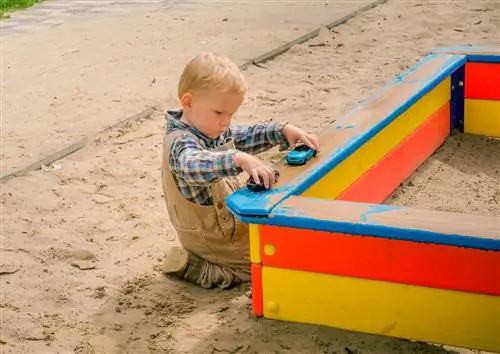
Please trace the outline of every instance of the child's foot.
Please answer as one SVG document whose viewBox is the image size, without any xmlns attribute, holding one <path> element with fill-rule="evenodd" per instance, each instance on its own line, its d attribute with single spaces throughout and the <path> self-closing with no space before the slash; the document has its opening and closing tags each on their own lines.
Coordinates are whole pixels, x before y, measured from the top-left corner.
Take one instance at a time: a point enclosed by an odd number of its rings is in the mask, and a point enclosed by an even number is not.
<svg viewBox="0 0 500 354">
<path fill-rule="evenodd" d="M 161 265 L 160 269 L 164 274 L 187 280 L 194 283 L 198 284 L 201 276 L 204 260 L 191 252 L 175 245 L 168 253 L 163 264 Z"/>
<path fill-rule="evenodd" d="M 175 276 L 181 278 L 183 278 L 189 263 L 189 255 L 188 251 L 181 247 L 174 246 L 168 253 L 160 269 L 164 274 Z"/>
</svg>

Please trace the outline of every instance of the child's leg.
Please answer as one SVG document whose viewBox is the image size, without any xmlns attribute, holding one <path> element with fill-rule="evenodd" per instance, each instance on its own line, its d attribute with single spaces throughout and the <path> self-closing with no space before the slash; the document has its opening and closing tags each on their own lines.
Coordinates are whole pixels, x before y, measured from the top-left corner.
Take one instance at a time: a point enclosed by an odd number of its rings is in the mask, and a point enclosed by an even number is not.
<svg viewBox="0 0 500 354">
<path fill-rule="evenodd" d="M 173 247 L 167 256 L 165 261 L 162 266 L 163 273 L 187 280 L 204 288 L 210 288 L 217 286 L 224 289 L 241 283 L 251 281 L 250 267 L 234 269 L 215 264 L 203 259 L 188 251 L 180 247 Z"/>
</svg>

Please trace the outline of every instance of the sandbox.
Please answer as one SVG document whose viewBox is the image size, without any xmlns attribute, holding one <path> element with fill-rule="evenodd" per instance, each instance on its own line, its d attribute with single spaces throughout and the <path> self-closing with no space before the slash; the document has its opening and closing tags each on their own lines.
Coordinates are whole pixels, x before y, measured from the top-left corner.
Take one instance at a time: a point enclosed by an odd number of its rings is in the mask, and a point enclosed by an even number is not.
<svg viewBox="0 0 500 354">
<path fill-rule="evenodd" d="M 460 133 L 500 137 L 500 50 L 496 48 L 460 47 L 441 49 L 429 54 L 340 119 L 321 135 L 321 155 L 300 168 L 277 164 L 282 179 L 272 191 L 256 193 L 243 188 L 229 197 L 226 203 L 234 215 L 250 225 L 253 301 L 254 314 L 272 319 L 330 326 L 349 330 L 489 351 L 500 351 L 500 217 L 477 215 L 381 204 L 424 162 L 436 151 L 451 134 Z"/>
</svg>

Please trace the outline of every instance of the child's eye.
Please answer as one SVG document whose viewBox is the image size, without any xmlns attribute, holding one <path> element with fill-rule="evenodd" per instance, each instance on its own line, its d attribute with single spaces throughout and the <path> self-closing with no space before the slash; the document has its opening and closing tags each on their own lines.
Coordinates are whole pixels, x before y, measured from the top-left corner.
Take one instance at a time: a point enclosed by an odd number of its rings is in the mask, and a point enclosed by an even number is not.
<svg viewBox="0 0 500 354">
<path fill-rule="evenodd" d="M 223 113 L 224 112 L 216 111 L 214 112 L 218 115 L 222 115 Z"/>
</svg>

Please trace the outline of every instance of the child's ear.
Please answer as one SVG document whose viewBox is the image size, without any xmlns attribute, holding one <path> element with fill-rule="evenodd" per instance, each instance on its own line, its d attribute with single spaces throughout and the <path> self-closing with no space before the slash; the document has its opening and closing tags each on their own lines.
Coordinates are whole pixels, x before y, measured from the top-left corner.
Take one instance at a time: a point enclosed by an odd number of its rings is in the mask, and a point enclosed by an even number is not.
<svg viewBox="0 0 500 354">
<path fill-rule="evenodd" d="M 193 98 L 191 93 L 187 92 L 181 97 L 180 102 L 183 108 L 191 108 L 192 104 L 192 102 Z"/>
</svg>

